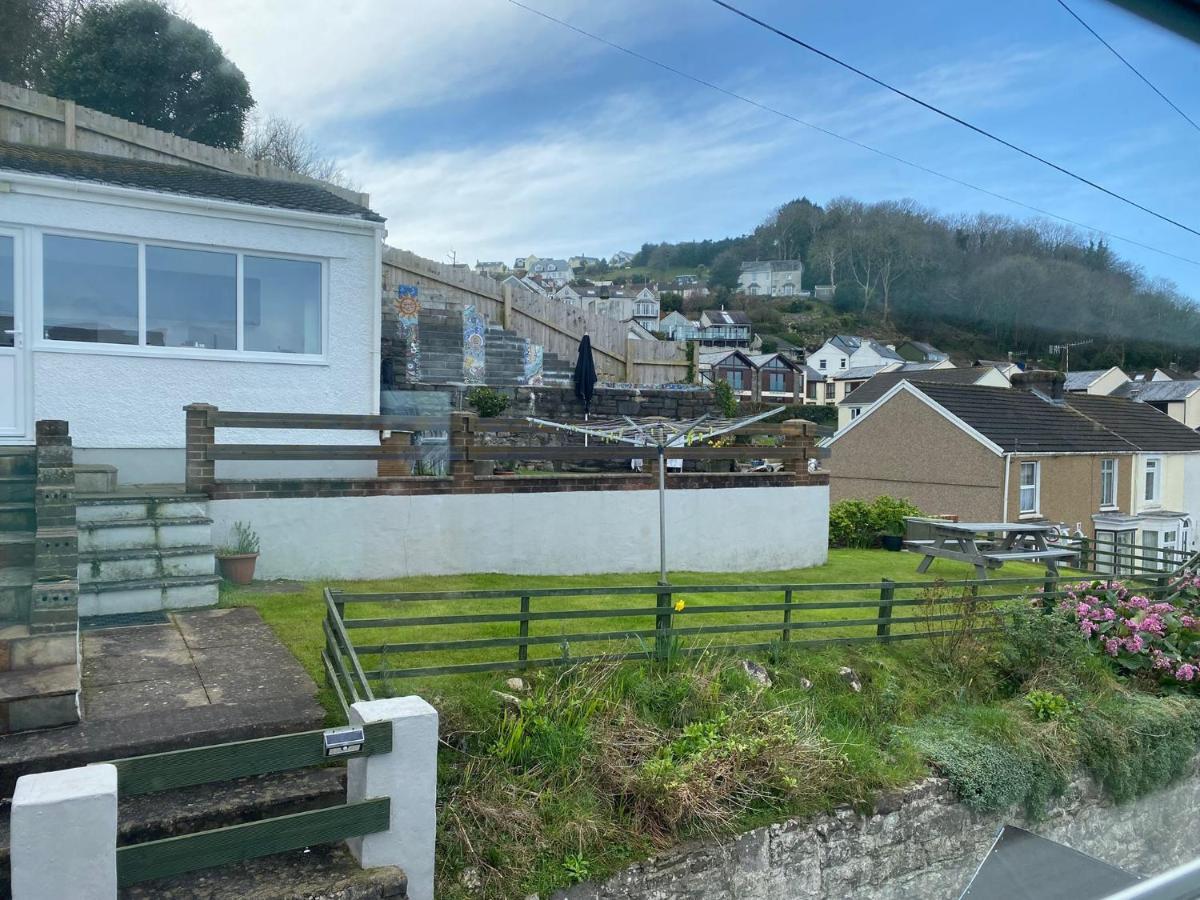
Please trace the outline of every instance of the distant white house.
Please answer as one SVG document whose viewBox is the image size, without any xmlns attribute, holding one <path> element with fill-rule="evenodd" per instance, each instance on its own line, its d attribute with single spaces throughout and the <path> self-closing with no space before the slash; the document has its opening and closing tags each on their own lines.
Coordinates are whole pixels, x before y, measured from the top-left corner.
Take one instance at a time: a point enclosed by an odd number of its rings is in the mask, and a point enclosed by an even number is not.
<svg viewBox="0 0 1200 900">
<path fill-rule="evenodd" d="M 501 287 L 508 286 L 518 289 L 523 289 L 531 291 L 540 296 L 549 296 L 550 292 L 545 289 L 538 281 L 528 276 L 528 275 L 520 277 L 510 274 L 500 282 Z"/>
<path fill-rule="evenodd" d="M 658 295 L 648 287 L 644 287 L 634 295 L 633 319 L 646 329 L 653 330 L 658 324 L 660 313 L 660 301 Z"/>
<path fill-rule="evenodd" d="M 559 285 L 565 284 L 574 279 L 574 271 L 565 259 L 544 258 L 535 260 L 527 269 L 527 274 L 540 276 L 544 281 Z"/>
<path fill-rule="evenodd" d="M 752 296 L 794 296 L 802 293 L 802 283 L 803 265 L 800 260 L 773 260 L 742 262 L 738 282 L 738 290 Z"/>
<path fill-rule="evenodd" d="M 1086 393 L 1096 395 L 1110 395 L 1123 384 L 1130 382 L 1128 375 L 1119 367 L 1113 366 L 1106 370 L 1082 370 L 1065 373 L 1064 390 L 1073 393 Z"/>
<path fill-rule="evenodd" d="M 880 367 L 894 363 L 905 363 L 904 358 L 893 349 L 871 339 L 853 335 L 835 335 L 806 359 L 808 365 L 824 375 L 831 377 L 845 370 L 853 368 Z"/>
<path fill-rule="evenodd" d="M 599 258 L 582 255 L 568 257 L 567 263 L 574 269 L 579 269 L 591 266 L 597 265 L 601 262 Z"/>
<path fill-rule="evenodd" d="M 540 258 L 532 253 L 526 256 L 519 256 L 514 260 L 513 269 L 530 271 L 532 267 Z"/>
<path fill-rule="evenodd" d="M 629 265 L 632 261 L 635 255 L 627 251 L 618 251 L 609 258 L 610 265 L 621 266 Z"/>
<path fill-rule="evenodd" d="M 474 268 L 477 273 L 495 277 L 508 273 L 509 267 L 502 261 L 477 261 Z"/>
<path fill-rule="evenodd" d="M 63 149 L 0 143 L 0 434 L 0 443 L 31 444 L 35 419 L 68 420 L 79 463 L 116 465 L 120 481 L 139 483 L 183 482 L 185 455 L 184 405 L 205 401 L 227 409 L 272 412 L 376 413 L 379 409 L 378 329 L 380 320 L 383 219 L 366 208 L 320 187 Z"/>
</svg>

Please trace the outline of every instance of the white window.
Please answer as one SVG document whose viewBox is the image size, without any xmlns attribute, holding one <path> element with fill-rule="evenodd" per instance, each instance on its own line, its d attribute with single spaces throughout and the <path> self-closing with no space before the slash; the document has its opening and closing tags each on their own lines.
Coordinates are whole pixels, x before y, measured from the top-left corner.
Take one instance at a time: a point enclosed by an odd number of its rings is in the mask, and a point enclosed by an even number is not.
<svg viewBox="0 0 1200 900">
<path fill-rule="evenodd" d="M 840 368 L 844 369 L 847 368 L 847 358 L 841 358 L 840 363 Z"/>
<path fill-rule="evenodd" d="M 139 249 L 136 243 L 47 235 L 43 242 L 43 334 L 48 340 L 135 345 L 139 343 Z"/>
<path fill-rule="evenodd" d="M 323 263 L 319 261 L 160 245 L 148 242 L 114 240 L 46 234 L 42 241 L 42 331 L 45 341 L 125 345 L 206 352 L 223 351 L 317 356 L 323 352 Z"/>
<path fill-rule="evenodd" d="M 1115 507 L 1117 494 L 1117 459 L 1110 458 L 1101 460 L 1100 467 L 1100 505 L 1102 509 Z"/>
<path fill-rule="evenodd" d="M 857 419 L 861 415 L 862 411 L 862 407 L 850 407 L 850 416 L 851 420 Z"/>
<path fill-rule="evenodd" d="M 1161 470 L 1163 461 L 1158 457 L 1147 457 L 1144 462 L 1144 477 L 1143 500 L 1149 504 L 1157 504 L 1161 502 L 1162 482 Z"/>
<path fill-rule="evenodd" d="M 824 357 L 819 360 L 819 370 L 827 370 L 827 361 Z"/>
<path fill-rule="evenodd" d="M 1040 493 L 1040 464 L 1036 462 L 1020 462 L 1019 498 L 1019 513 L 1024 514 L 1035 514 L 1039 513 Z"/>
<path fill-rule="evenodd" d="M 145 252 L 146 280 L 146 344 L 152 346 L 181 347 L 227 350 L 237 350 L 237 258 L 235 254 L 164 247 L 148 245 Z"/>
</svg>

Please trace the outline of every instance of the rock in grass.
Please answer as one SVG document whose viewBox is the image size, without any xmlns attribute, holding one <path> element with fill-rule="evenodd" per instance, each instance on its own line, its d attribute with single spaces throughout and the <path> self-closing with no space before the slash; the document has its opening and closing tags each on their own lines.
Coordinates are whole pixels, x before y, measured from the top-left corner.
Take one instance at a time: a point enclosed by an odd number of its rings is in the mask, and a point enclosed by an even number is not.
<svg viewBox="0 0 1200 900">
<path fill-rule="evenodd" d="M 749 660 L 741 660 L 741 666 L 747 677 L 761 686 L 768 687 L 772 686 L 772 680 L 769 674 L 765 668 L 756 662 Z"/>
<path fill-rule="evenodd" d="M 466 867 L 460 874 L 458 879 L 460 884 L 468 893 L 476 893 L 482 890 L 483 884 L 482 878 L 479 870 L 475 867 Z"/>
<path fill-rule="evenodd" d="M 801 690 L 808 691 L 812 689 L 813 685 L 812 681 L 803 676 L 799 678 L 798 685 Z"/>
<path fill-rule="evenodd" d="M 515 695 L 501 691 L 493 690 L 491 693 L 502 701 L 504 706 L 513 710 L 519 710 L 521 705 L 521 700 Z"/>
<path fill-rule="evenodd" d="M 505 680 L 505 685 L 508 690 L 516 694 L 527 693 L 529 690 L 529 686 L 522 678 L 516 677 L 512 677 Z"/>
<path fill-rule="evenodd" d="M 843 666 L 838 670 L 838 674 L 852 691 L 859 693 L 862 689 L 861 679 L 851 668 Z"/>
</svg>

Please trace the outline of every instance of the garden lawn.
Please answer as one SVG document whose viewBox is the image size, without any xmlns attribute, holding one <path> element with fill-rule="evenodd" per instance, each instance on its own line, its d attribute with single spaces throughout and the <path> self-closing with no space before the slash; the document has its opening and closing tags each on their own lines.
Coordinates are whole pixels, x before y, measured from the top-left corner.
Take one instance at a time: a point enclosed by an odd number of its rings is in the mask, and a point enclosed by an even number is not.
<svg viewBox="0 0 1200 900">
<path fill-rule="evenodd" d="M 322 688 L 320 696 L 333 722 L 345 718 L 331 688 L 324 686 L 322 619 L 325 615 L 324 587 L 347 593 L 436 592 L 449 591 L 654 586 L 657 573 L 563 576 L 532 576 L 491 574 L 415 577 L 387 580 L 308 582 L 223 587 L 221 603 L 226 606 L 254 606 Z M 933 583 L 974 578 L 972 566 L 938 559 L 926 575 L 916 573 L 919 555 L 875 550 L 831 549 L 826 565 L 801 569 L 740 573 L 671 572 L 672 585 L 852 584 L 882 581 Z M 653 614 L 646 615 L 530 622 L 530 635 L 551 637 L 552 642 L 528 647 L 530 659 L 605 653 L 645 653 L 654 647 L 650 636 L 603 642 L 572 640 L 572 633 L 648 631 L 654 628 Z M 688 594 L 677 590 L 674 599 L 684 601 L 684 609 L 672 617 L 676 628 L 782 623 L 782 611 L 697 614 L 697 608 L 709 605 L 782 603 L 784 592 Z M 517 622 L 501 622 L 397 627 L 349 630 L 355 646 L 512 637 L 517 634 Z M 874 620 L 877 616 L 878 589 L 829 589 L 794 593 L 793 623 Z M 348 604 L 346 618 L 406 617 L 518 611 L 517 596 L 505 599 L 423 601 L 383 604 Z M 501 647 L 362 655 L 364 669 L 397 669 L 512 660 L 515 671 L 517 647 Z M 601 595 L 532 599 L 531 611 L 582 609 L 652 609 L 656 599 L 651 595 Z M 451 692 L 470 683 L 494 682 L 494 673 L 389 679 L 377 687 L 377 695 Z M 693 636 L 678 643 L 693 648 L 731 644 L 764 644 L 780 639 L 779 629 Z M 865 625 L 842 625 L 794 630 L 790 638 L 794 642 L 870 636 L 876 629 L 873 621 Z M 1028 587 L 1039 586 L 1045 571 L 1039 566 L 1018 563 L 1003 566 L 993 578 L 1029 577 Z M 805 606 L 836 600 L 870 601 L 867 607 L 806 611 Z M 926 599 L 933 604 L 952 591 L 897 590 L 897 599 Z M 896 606 L 895 618 L 925 613 L 921 606 Z M 989 594 L 1017 594 L 1025 585 L 999 584 Z M 900 623 L 891 628 L 896 634 L 935 627 Z"/>
</svg>

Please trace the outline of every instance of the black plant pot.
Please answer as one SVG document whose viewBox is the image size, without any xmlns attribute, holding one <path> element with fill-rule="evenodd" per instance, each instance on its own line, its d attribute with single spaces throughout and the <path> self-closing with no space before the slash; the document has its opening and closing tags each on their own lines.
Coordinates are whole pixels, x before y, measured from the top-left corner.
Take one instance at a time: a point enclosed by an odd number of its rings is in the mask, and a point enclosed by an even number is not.
<svg viewBox="0 0 1200 900">
<path fill-rule="evenodd" d="M 881 543 L 884 550 L 896 552 L 903 550 L 903 537 L 899 535 L 881 534 Z"/>
</svg>

